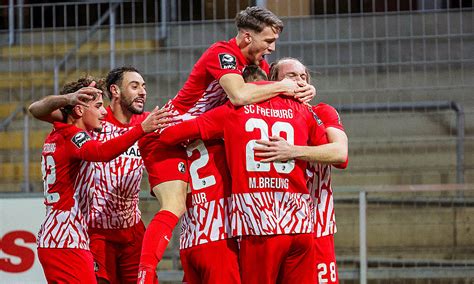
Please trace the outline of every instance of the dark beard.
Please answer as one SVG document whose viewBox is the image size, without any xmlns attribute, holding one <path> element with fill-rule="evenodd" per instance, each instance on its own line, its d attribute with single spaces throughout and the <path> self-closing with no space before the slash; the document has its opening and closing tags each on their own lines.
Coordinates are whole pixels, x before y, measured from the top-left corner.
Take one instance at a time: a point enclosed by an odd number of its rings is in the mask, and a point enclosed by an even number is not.
<svg viewBox="0 0 474 284">
<path fill-rule="evenodd" d="M 131 103 L 126 105 L 122 103 L 122 107 L 130 112 L 130 113 L 135 114 L 142 114 L 144 111 L 144 109 L 139 110 L 133 107 L 133 100 Z"/>
</svg>

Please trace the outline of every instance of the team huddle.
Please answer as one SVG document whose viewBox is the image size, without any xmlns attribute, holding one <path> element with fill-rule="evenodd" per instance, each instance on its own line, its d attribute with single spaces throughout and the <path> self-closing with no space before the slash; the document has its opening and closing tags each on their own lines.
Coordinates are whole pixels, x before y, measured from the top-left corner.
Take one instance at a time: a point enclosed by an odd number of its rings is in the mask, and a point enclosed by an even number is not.
<svg viewBox="0 0 474 284">
<path fill-rule="evenodd" d="M 37 118 L 53 123 L 53 130 L 46 139 L 42 153 L 42 166 L 45 194 L 46 216 L 38 235 L 38 255 L 48 283 L 157 283 L 156 267 L 163 256 L 175 226 L 181 219 L 180 254 L 185 283 L 338 283 L 333 237 L 336 229 L 331 183 L 331 166 L 345 168 L 347 164 L 347 137 L 336 109 L 323 103 L 313 106 L 307 104 L 316 94 L 306 67 L 295 58 L 283 58 L 269 66 L 264 57 L 275 49 L 275 43 L 283 29 L 283 22 L 265 8 L 249 7 L 236 15 L 237 36 L 231 40 L 214 43 L 198 60 L 182 89 L 163 108 L 144 113 L 147 92 L 144 79 L 135 67 L 122 67 L 111 70 L 104 81 L 86 77 L 65 85 L 60 95 L 49 96 L 30 105 L 29 111 Z M 141 180 L 144 167 L 148 173 L 151 194 L 156 197 L 161 207 L 145 230 L 138 207 Z M 108 95 L 111 104 L 105 110 L 102 95 Z"/>
</svg>

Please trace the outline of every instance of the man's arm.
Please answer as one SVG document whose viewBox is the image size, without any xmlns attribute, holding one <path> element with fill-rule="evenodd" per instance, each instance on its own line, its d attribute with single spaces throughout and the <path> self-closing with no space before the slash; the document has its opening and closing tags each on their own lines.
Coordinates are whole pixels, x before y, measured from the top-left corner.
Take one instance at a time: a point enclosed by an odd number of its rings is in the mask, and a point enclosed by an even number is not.
<svg viewBox="0 0 474 284">
<path fill-rule="evenodd" d="M 88 108 L 87 101 L 93 99 L 92 94 L 99 93 L 103 92 L 101 90 L 97 89 L 91 83 L 91 86 L 82 88 L 76 92 L 63 95 L 54 95 L 48 96 L 38 101 L 33 102 L 28 109 L 31 114 L 37 119 L 51 123 L 55 121 L 63 121 L 64 118 L 60 108 L 70 105 L 81 105 Z"/>
<path fill-rule="evenodd" d="M 348 153 L 348 140 L 344 131 L 333 127 L 330 127 L 325 130 L 330 143 L 316 146 L 302 146 L 290 145 L 287 141 L 280 137 L 274 136 L 270 137 L 270 141 L 260 140 L 256 141 L 260 146 L 255 146 L 255 156 L 263 158 L 262 162 L 285 161 L 293 159 L 297 159 L 311 162 L 315 162 L 325 164 L 342 164 L 346 162 Z"/>
<path fill-rule="evenodd" d="M 279 94 L 291 96 L 299 95 L 299 97 L 306 93 L 310 96 L 309 100 L 315 95 L 314 88 L 308 85 L 300 86 L 293 80 L 287 79 L 269 84 L 261 85 L 246 83 L 240 74 L 231 73 L 223 75 L 218 82 L 223 88 L 232 104 L 236 106 L 240 106 L 265 101 Z M 303 96 L 301 99 L 305 101 L 309 98 Z"/>
<path fill-rule="evenodd" d="M 160 110 L 157 106 L 140 125 L 137 125 L 125 133 L 119 136 L 102 143 L 95 140 L 90 140 L 82 146 L 79 152 L 80 158 L 87 161 L 102 162 L 107 162 L 117 157 L 124 152 L 136 142 L 136 141 L 147 133 L 166 127 L 170 121 L 169 117 L 171 114 L 165 109 Z"/>
</svg>

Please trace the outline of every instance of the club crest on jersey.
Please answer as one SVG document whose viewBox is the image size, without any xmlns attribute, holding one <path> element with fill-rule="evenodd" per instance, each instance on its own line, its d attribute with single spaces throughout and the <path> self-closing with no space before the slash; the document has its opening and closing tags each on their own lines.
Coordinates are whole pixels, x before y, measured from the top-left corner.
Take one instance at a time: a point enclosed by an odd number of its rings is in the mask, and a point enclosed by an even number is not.
<svg viewBox="0 0 474 284">
<path fill-rule="evenodd" d="M 218 55 L 221 68 L 224 69 L 237 69 L 237 67 L 236 58 L 232 55 L 226 53 L 222 53 Z"/>
<path fill-rule="evenodd" d="M 91 137 L 84 131 L 80 132 L 77 133 L 77 134 L 73 136 L 71 140 L 74 144 L 75 145 L 79 148 L 81 148 L 87 141 L 91 140 Z"/>
<path fill-rule="evenodd" d="M 178 165 L 178 171 L 182 173 L 185 173 L 186 169 L 184 162 L 180 162 Z"/>
</svg>

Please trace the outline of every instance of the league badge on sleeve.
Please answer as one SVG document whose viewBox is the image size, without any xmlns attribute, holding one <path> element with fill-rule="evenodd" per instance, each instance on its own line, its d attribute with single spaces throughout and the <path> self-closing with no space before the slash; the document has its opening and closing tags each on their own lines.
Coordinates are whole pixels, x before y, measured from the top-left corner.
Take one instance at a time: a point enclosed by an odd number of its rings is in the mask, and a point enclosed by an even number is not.
<svg viewBox="0 0 474 284">
<path fill-rule="evenodd" d="M 221 68 L 224 69 L 237 69 L 237 65 L 235 56 L 226 53 L 222 53 L 218 55 Z"/>
<path fill-rule="evenodd" d="M 72 141 L 74 145 L 80 149 L 87 141 L 91 140 L 91 137 L 85 131 L 81 131 L 74 135 L 71 140 Z"/>
</svg>

